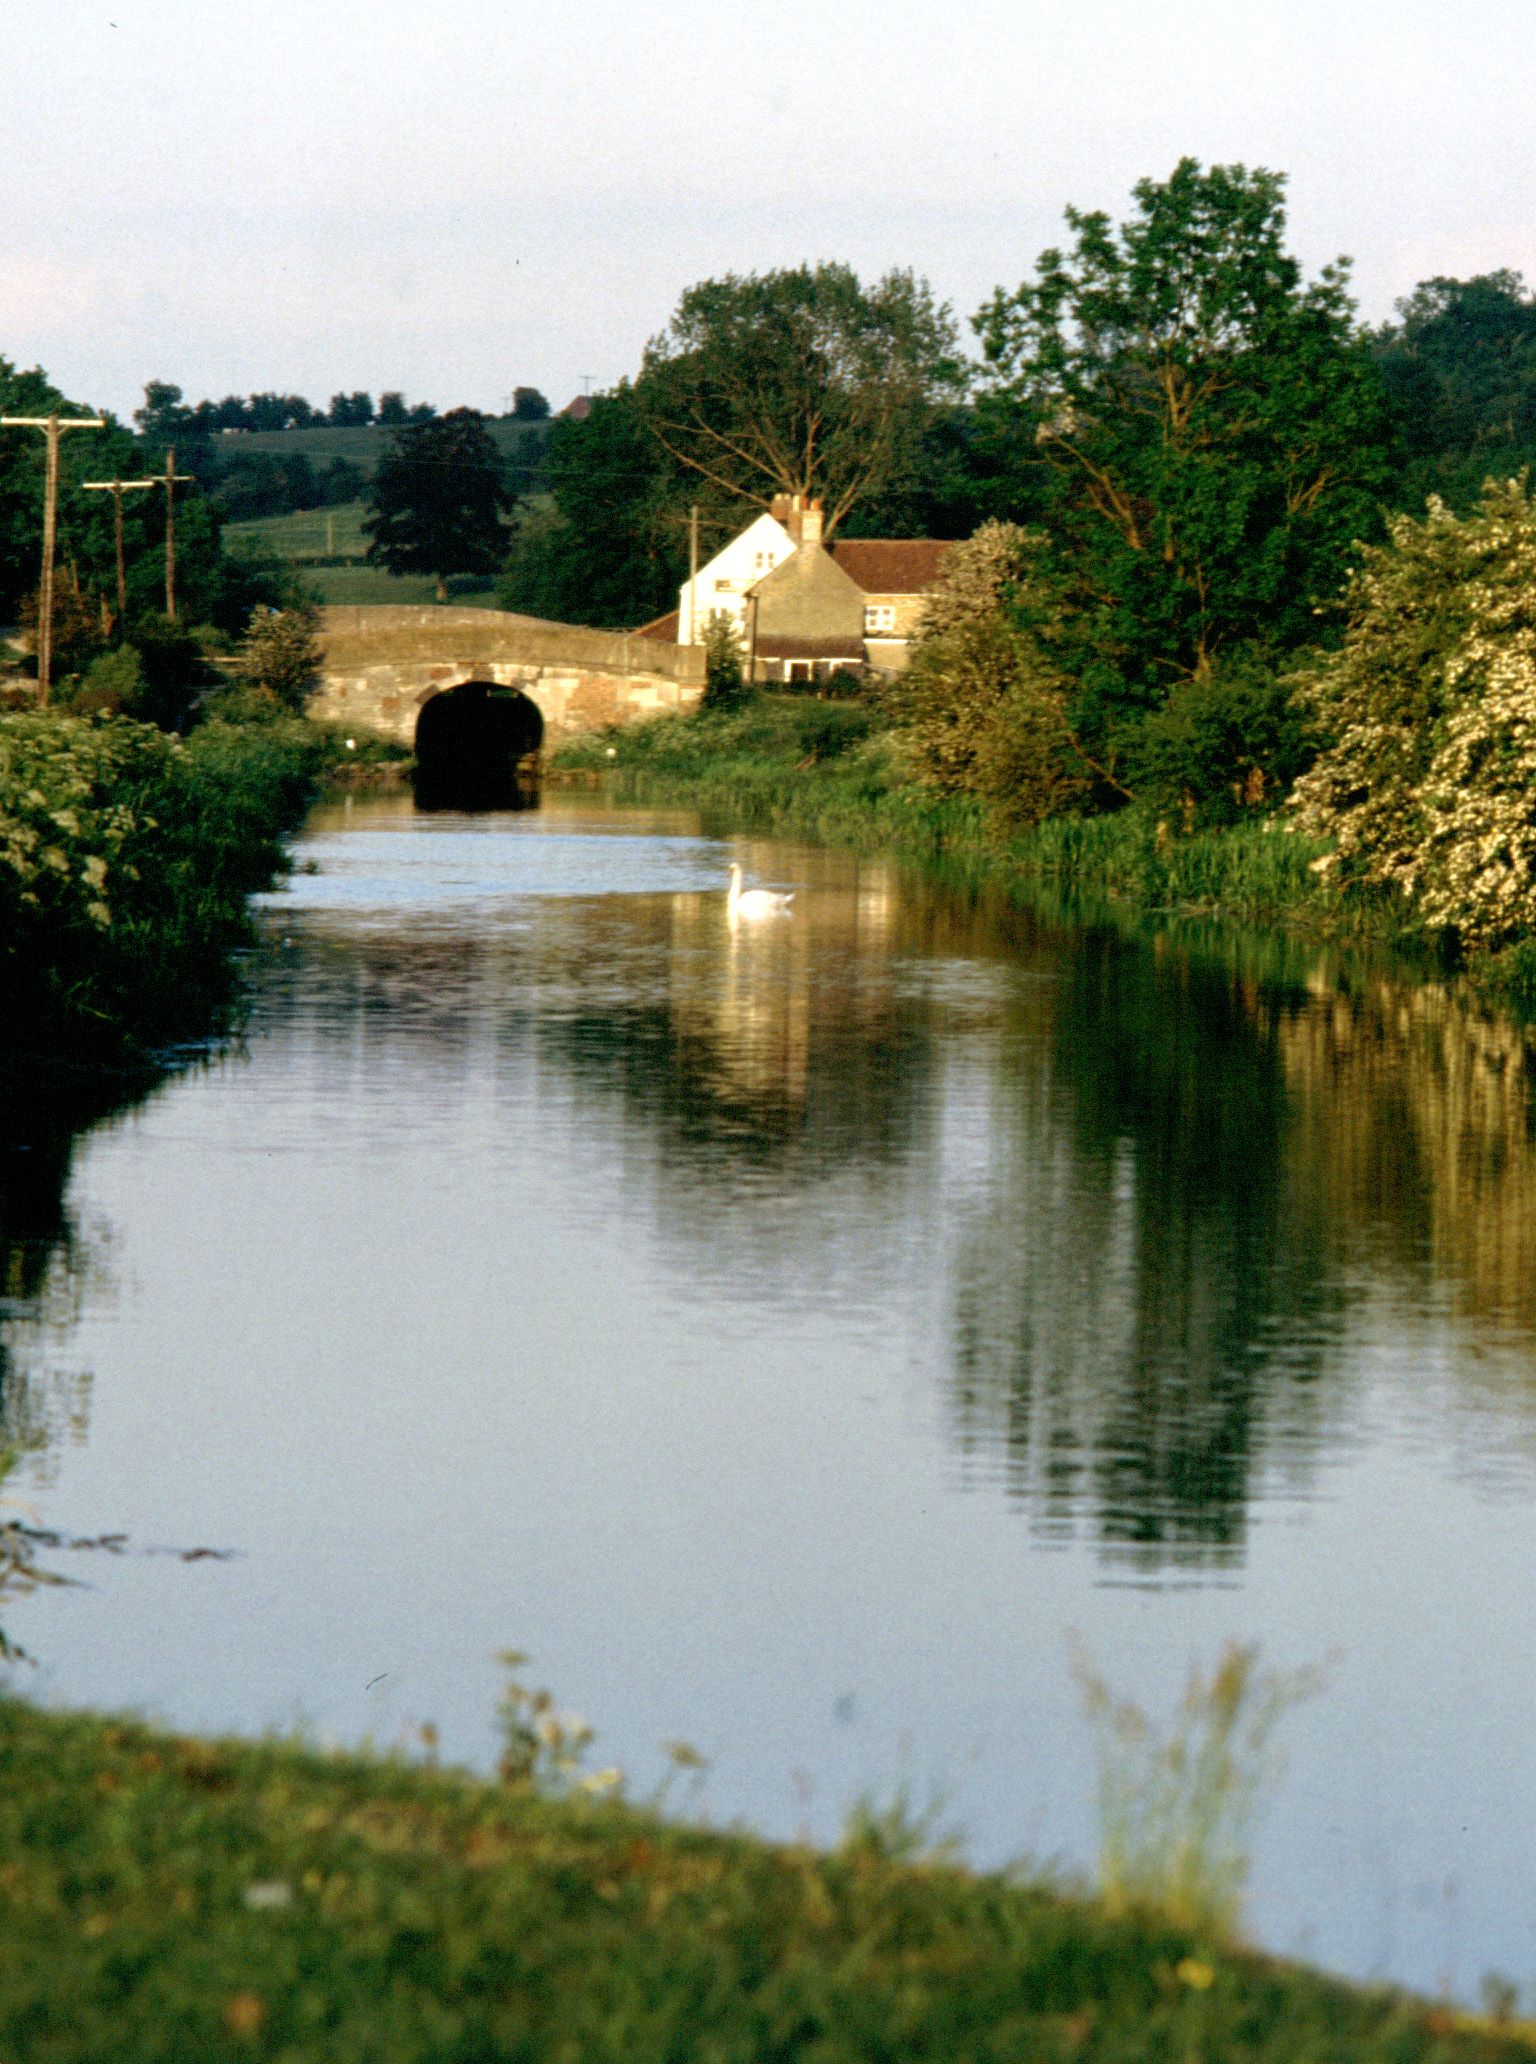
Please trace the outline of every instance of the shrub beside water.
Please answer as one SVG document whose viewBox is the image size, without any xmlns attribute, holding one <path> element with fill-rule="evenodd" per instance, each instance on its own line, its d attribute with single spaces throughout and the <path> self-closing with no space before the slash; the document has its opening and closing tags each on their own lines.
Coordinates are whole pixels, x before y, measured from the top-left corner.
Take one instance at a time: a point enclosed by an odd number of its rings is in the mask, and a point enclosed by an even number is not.
<svg viewBox="0 0 1536 2064">
<path fill-rule="evenodd" d="M 206 1029 L 228 1005 L 234 990 L 230 952 L 250 935 L 246 899 L 278 878 L 285 864 L 281 835 L 299 820 L 328 749 L 324 736 L 299 720 L 248 727 L 209 722 L 184 741 L 120 716 L 95 720 L 51 712 L 0 718 L 0 1043 L 13 1049 L 107 1052 Z"/>
</svg>

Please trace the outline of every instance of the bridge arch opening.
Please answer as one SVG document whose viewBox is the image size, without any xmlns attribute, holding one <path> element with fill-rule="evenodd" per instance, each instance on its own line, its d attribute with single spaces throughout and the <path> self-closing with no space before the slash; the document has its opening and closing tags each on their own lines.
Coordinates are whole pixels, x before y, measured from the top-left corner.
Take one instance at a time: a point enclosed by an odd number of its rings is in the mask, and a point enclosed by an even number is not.
<svg viewBox="0 0 1536 2064">
<path fill-rule="evenodd" d="M 419 807 L 464 809 L 524 807 L 537 800 L 537 758 L 543 741 L 544 719 L 537 705 L 520 690 L 488 681 L 472 680 L 432 695 L 421 707 L 415 728 L 416 797 Z"/>
</svg>

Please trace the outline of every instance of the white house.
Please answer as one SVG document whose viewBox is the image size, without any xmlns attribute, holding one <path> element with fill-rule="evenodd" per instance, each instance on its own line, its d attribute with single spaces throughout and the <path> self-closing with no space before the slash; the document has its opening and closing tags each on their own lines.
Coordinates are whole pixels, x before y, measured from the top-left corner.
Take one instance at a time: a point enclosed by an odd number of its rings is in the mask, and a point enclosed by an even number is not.
<svg viewBox="0 0 1536 2064">
<path fill-rule="evenodd" d="M 839 539 L 828 548 L 823 541 L 823 510 L 819 501 L 781 496 L 679 588 L 679 609 L 642 627 L 640 634 L 683 645 L 702 642 L 711 615 L 722 614 L 734 625 L 759 679 L 812 682 L 838 670 L 899 672 L 920 626 L 924 593 L 939 577 L 952 541 L 927 539 Z"/>
<path fill-rule="evenodd" d="M 676 642 L 682 646 L 701 642 L 710 617 L 717 613 L 728 616 L 745 641 L 747 629 L 745 596 L 756 582 L 794 554 L 798 544 L 784 524 L 765 511 L 680 587 Z"/>
</svg>

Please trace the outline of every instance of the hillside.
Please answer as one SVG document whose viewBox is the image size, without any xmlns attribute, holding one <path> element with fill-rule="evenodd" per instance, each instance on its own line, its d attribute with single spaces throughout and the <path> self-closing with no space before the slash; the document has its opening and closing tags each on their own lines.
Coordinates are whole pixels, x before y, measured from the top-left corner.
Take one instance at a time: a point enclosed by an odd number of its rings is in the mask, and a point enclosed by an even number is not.
<svg viewBox="0 0 1536 2064">
<path fill-rule="evenodd" d="M 335 427 L 326 425 L 277 431 L 220 433 L 207 441 L 218 462 L 226 463 L 238 456 L 268 454 L 279 457 L 303 455 L 319 472 L 340 457 L 371 477 L 389 446 L 392 432 L 379 426 Z M 548 436 L 548 424 L 491 418 L 487 423 L 489 433 L 507 458 L 519 463 L 535 463 Z"/>
</svg>

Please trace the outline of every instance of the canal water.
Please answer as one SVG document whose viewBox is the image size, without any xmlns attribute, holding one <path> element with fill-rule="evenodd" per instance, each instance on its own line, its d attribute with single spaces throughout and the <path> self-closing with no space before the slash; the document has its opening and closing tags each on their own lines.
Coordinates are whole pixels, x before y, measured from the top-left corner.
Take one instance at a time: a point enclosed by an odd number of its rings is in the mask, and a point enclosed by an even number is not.
<svg viewBox="0 0 1536 2064">
<path fill-rule="evenodd" d="M 314 817 L 290 885 L 267 900 L 244 1039 L 71 1138 L 12 1108 L 0 1192 L 0 1408 L 33 1512 L 72 1534 L 126 1533 L 132 1551 L 61 1558 L 85 1586 L 6 1603 L 6 1624 L 39 1661 L 21 1682 L 44 1701 L 138 1708 L 178 1726 L 409 1746 L 431 1722 L 449 1759 L 491 1767 L 499 1650 L 517 1648 L 643 1792 L 682 1737 L 710 1759 L 700 1810 L 777 1834 L 831 1838 L 856 1796 L 939 1795 L 977 1862 L 1092 1863 L 1094 1748 L 1071 1665 L 1075 1637 L 1114 1690 L 1162 1714 L 1226 1639 L 1257 1640 L 1276 1668 L 1329 1662 L 1327 1688 L 1285 1722 L 1286 1765 L 1258 1835 L 1249 1924 L 1264 1944 L 1346 1971 L 1472 1995 L 1486 1969 L 1536 1981 L 1536 1150 L 1526 1041 L 1437 990 L 1306 947 L 1127 938 L 1063 925 L 849 854 L 701 832 L 697 820 L 557 796 L 523 814 L 416 814 L 406 800 L 356 801 Z M 732 925 L 723 892 L 733 858 L 751 882 L 795 891 L 790 917 Z M 141 1550 L 231 1548 L 228 1561 Z"/>
</svg>

